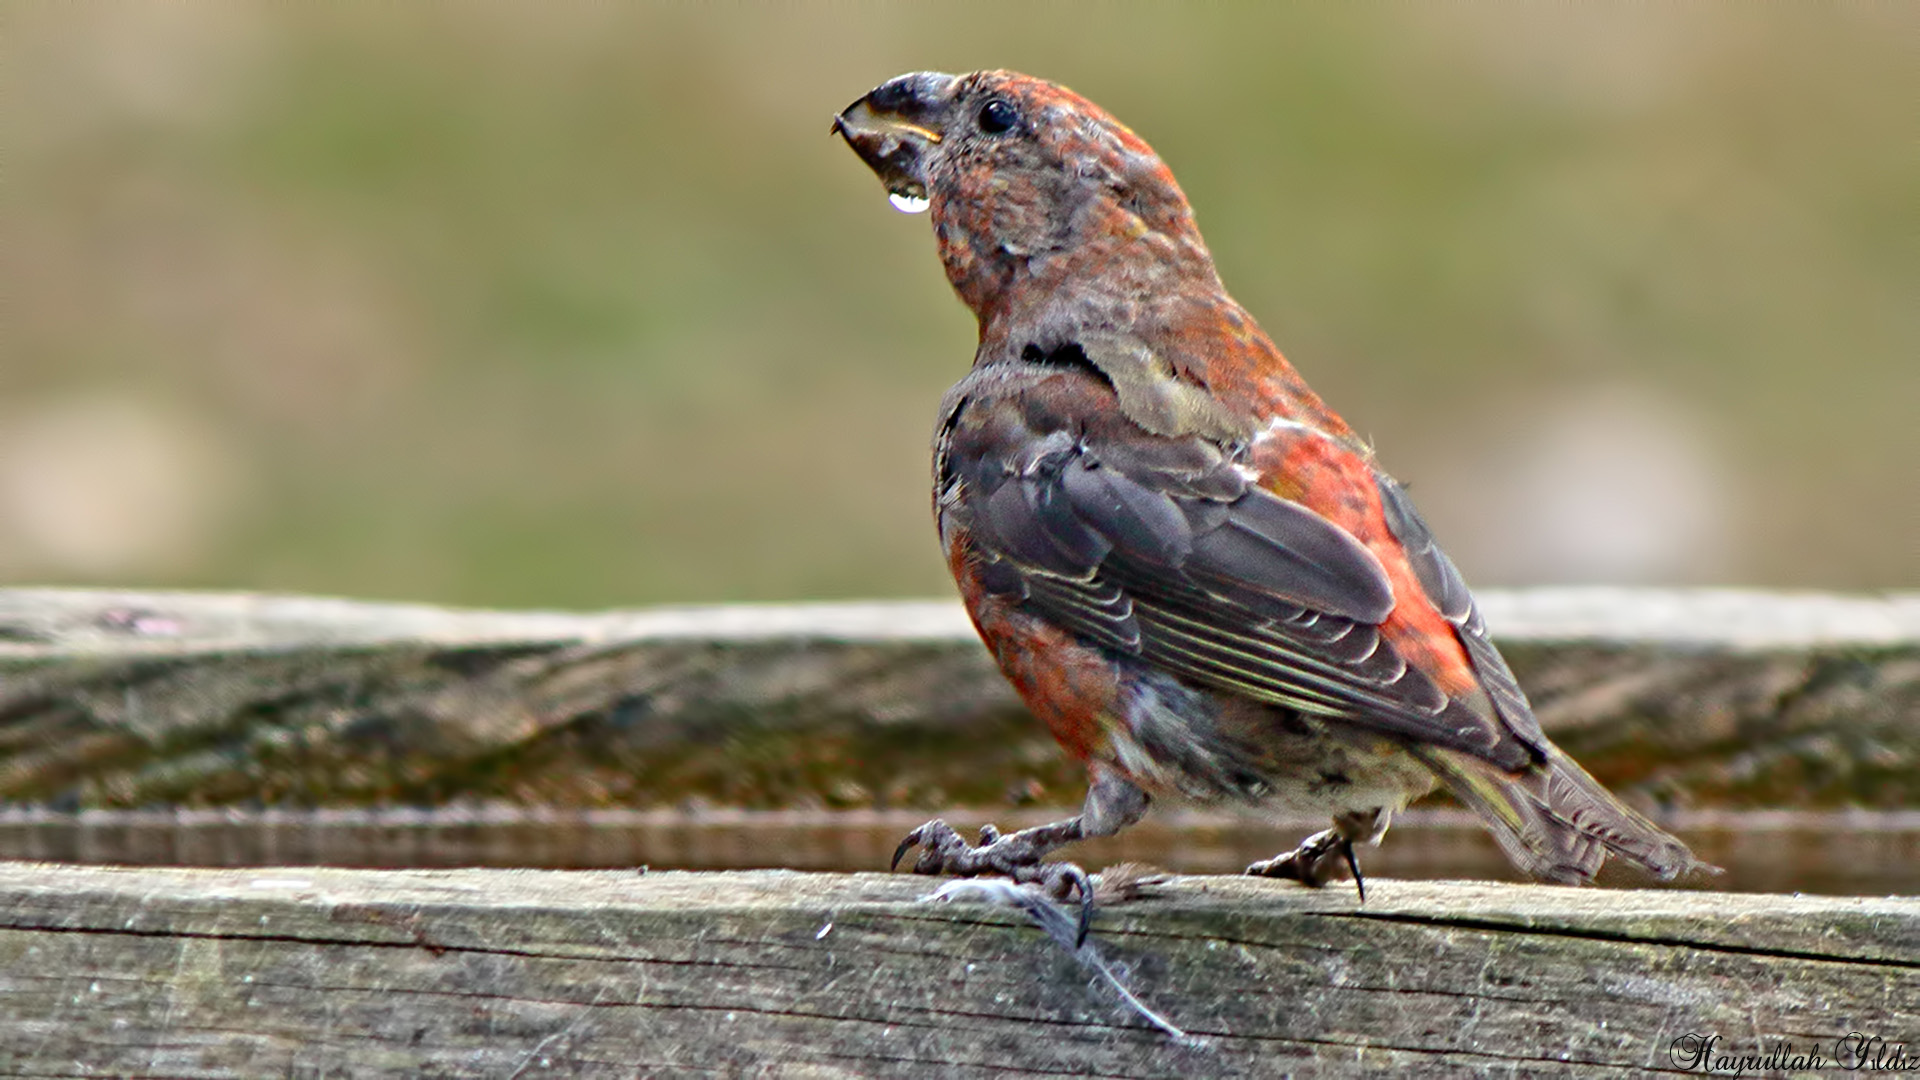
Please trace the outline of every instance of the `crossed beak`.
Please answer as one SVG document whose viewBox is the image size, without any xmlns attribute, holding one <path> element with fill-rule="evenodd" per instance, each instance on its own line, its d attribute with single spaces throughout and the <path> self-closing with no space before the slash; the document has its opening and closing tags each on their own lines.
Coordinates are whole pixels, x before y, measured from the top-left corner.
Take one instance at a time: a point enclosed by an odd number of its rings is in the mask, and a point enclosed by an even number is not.
<svg viewBox="0 0 1920 1080">
<path fill-rule="evenodd" d="M 877 174 L 890 194 L 919 200 L 927 197 L 927 159 L 931 150 L 943 141 L 946 121 L 953 104 L 952 97 L 957 77 L 935 72 L 919 72 L 896 77 L 884 83 L 834 117 L 832 132 L 843 137 L 856 154 Z"/>
</svg>

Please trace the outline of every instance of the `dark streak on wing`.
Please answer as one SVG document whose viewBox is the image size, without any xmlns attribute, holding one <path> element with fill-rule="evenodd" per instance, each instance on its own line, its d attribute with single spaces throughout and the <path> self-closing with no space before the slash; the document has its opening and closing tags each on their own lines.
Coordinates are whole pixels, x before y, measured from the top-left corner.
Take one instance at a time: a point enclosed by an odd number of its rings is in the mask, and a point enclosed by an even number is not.
<svg viewBox="0 0 1920 1080">
<path fill-rule="evenodd" d="M 1375 477 L 1390 531 L 1404 548 L 1420 583 L 1439 612 L 1454 625 L 1475 672 L 1499 716 L 1512 733 L 1543 759 L 1547 756 L 1549 745 L 1515 676 L 1490 639 L 1481 614 L 1454 562 L 1441 550 L 1398 482 L 1376 471 Z"/>
<path fill-rule="evenodd" d="M 1219 447 L 1202 439 L 1163 438 L 1132 430 L 1103 438 L 1064 419 L 1044 391 L 1085 377 L 1056 372 L 974 398 L 949 433 L 942 500 L 971 532 L 984 586 L 1094 643 L 1147 661 L 1195 683 L 1428 744 L 1460 750 L 1512 769 L 1526 765 L 1528 753 L 1466 702 L 1450 699 L 1425 673 L 1410 667 L 1377 630 L 1396 602 L 1379 560 L 1349 534 L 1312 511 L 1248 484 Z"/>
</svg>

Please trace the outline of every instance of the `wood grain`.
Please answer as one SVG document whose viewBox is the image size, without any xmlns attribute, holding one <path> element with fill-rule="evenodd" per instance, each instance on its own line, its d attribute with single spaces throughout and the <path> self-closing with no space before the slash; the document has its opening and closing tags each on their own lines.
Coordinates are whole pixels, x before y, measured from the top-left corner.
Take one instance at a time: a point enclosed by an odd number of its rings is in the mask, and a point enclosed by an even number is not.
<svg viewBox="0 0 1920 1080">
<path fill-rule="evenodd" d="M 62 809 L 223 806 L 331 807 L 487 804 L 552 807 L 923 808 L 1077 803 L 1083 779 L 1012 697 L 954 604 L 913 602 L 666 609 L 586 615 L 490 612 L 272 596 L 0 589 L 0 800 Z M 1853 597 L 1712 590 L 1551 589 L 1481 593 L 1490 623 L 1554 737 L 1604 781 L 1643 806 L 1920 807 L 1920 596 Z"/>
<path fill-rule="evenodd" d="M 993 907 L 915 902 L 931 883 L 905 875 L 428 871 L 106 869 L 0 863 L 0 1067 L 18 1076 L 1035 1076 L 1067 1073 L 1116 1077 L 1263 1076 L 1298 1070 L 1345 1074 L 1389 1068 L 1419 1074 L 1622 1076 L 1674 1071 L 1673 1042 L 1689 1034 L 1722 1036 L 1722 1052 L 1759 1053 L 1784 1045 L 1833 1053 L 1850 1030 L 1902 1042 L 1920 1032 L 1920 901 L 1375 881 L 1363 907 L 1347 892 L 1241 878 L 1179 878 L 1154 897 L 1102 910 L 1093 940 L 1140 998 L 1194 1036 L 1182 1045 L 1151 1029 L 1016 912 Z"/>
</svg>

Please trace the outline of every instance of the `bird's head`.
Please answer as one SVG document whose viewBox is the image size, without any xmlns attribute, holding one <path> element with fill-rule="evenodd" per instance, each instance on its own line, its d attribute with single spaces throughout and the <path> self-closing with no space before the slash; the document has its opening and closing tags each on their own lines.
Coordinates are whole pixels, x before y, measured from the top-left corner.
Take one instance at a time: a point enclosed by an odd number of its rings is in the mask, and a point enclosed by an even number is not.
<svg viewBox="0 0 1920 1080">
<path fill-rule="evenodd" d="M 1184 195 L 1168 169 L 1144 141 L 1098 106 L 1057 84 L 1007 71 L 983 71 L 957 76 L 927 71 L 889 79 L 836 116 L 832 127 L 875 172 L 901 210 L 930 209 L 948 279 L 984 324 L 1019 297 L 1046 293 L 1048 282 L 1087 278 L 1102 266 L 1118 271 L 1142 262 L 1178 265 L 1190 273 L 1196 260 L 1212 280 L 1212 267 Z"/>
</svg>

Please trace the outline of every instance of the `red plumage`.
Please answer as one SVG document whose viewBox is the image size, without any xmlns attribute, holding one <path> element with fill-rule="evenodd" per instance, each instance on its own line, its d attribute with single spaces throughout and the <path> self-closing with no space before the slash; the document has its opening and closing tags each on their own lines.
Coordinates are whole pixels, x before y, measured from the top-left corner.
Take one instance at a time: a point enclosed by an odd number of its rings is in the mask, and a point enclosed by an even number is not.
<svg viewBox="0 0 1920 1080">
<path fill-rule="evenodd" d="M 1618 802 L 1545 738 L 1454 567 L 1369 448 L 1313 392 L 1220 282 L 1181 188 L 1148 145 L 1097 106 L 1056 85 L 1006 71 L 959 76 L 920 72 L 887 82 L 837 116 L 834 126 L 895 194 L 928 199 L 943 267 L 981 329 L 973 370 L 943 401 L 936 441 L 936 511 L 949 564 L 982 637 L 1023 698 L 1067 750 L 1088 762 L 1093 782 L 1080 817 L 969 847 L 938 821 L 914 832 L 923 872 L 1008 873 L 1065 887 L 1079 871 L 1041 868 L 1051 847 L 1126 826 L 1157 796 L 1327 811 L 1336 827 L 1251 870 L 1321 884 L 1361 840 L 1377 840 L 1392 813 L 1440 781 L 1480 812 L 1517 866 L 1551 881 L 1586 882 L 1611 851 L 1666 877 L 1700 866 L 1684 846 Z"/>
</svg>

